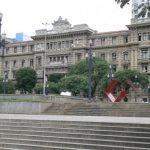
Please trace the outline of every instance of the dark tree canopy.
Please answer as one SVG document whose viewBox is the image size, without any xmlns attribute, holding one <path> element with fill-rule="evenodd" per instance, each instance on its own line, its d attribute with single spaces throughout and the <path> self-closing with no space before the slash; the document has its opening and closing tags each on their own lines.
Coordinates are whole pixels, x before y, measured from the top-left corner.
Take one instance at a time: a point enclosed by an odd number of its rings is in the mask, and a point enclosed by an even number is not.
<svg viewBox="0 0 150 150">
<path fill-rule="evenodd" d="M 134 85 L 134 83 L 138 83 L 142 88 L 146 87 L 149 83 L 148 77 L 147 75 L 134 70 L 122 70 L 124 71 L 119 71 L 115 73 L 115 79 L 119 80 L 120 83 L 126 86 L 128 87 L 126 88 L 130 88 L 131 86 L 132 85 L 127 85 L 127 80 L 130 80 Z"/>
<path fill-rule="evenodd" d="M 81 93 L 82 92 L 84 96 L 87 96 L 88 88 L 88 60 L 81 60 L 81 61 L 71 66 L 70 66 L 68 75 L 66 76 L 68 77 L 62 78 L 64 79 L 60 81 L 62 81 L 63 89 L 67 89 L 68 91 L 72 92 L 72 94 L 76 95 Z M 92 64 L 92 95 L 94 95 L 96 90 L 97 85 L 98 83 L 108 71 L 108 63 L 106 61 L 99 58 L 94 58 Z"/>
<path fill-rule="evenodd" d="M 27 92 L 31 93 L 33 88 L 34 88 L 35 85 L 37 81 L 37 76 L 36 71 L 31 68 L 27 67 L 28 68 L 23 68 L 19 69 L 16 73 L 16 86 L 18 90 L 22 90 L 21 91 L 26 93 Z"/>
<path fill-rule="evenodd" d="M 142 17 L 143 18 L 147 15 L 150 19 L 150 7 L 149 0 L 146 2 L 148 3 L 143 3 L 136 8 L 140 10 L 140 11 L 138 15 L 138 17 Z M 131 0 L 115 0 L 120 6 L 122 9 L 125 5 L 129 4 L 130 1 L 131 3 Z"/>
<path fill-rule="evenodd" d="M 7 82 L 5 84 L 5 93 L 8 94 L 14 94 L 15 92 L 15 83 L 13 81 L 9 80 L 7 80 Z M 0 94 L 4 93 L 4 81 L 3 80 L 5 79 L 1 78 L 0 79 Z"/>
</svg>

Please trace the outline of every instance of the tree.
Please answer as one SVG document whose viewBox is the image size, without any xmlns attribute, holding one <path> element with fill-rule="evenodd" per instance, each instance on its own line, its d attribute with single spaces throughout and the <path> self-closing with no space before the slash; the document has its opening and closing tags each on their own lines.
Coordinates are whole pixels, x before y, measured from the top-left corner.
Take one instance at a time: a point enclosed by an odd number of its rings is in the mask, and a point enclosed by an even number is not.
<svg viewBox="0 0 150 150">
<path fill-rule="evenodd" d="M 119 71 L 115 73 L 114 78 L 115 76 L 115 79 L 119 80 L 120 84 L 120 86 L 122 85 L 128 90 L 131 86 L 132 85 L 128 84 L 128 80 L 130 83 L 130 80 L 133 85 L 136 83 L 137 83 L 142 87 L 140 88 L 145 88 L 149 83 L 148 77 L 147 75 L 134 70 L 122 70 L 124 71 Z"/>
<path fill-rule="evenodd" d="M 88 64 L 87 60 L 81 60 L 81 61 L 75 64 L 70 66 L 68 76 L 64 78 L 61 80 L 61 84 L 63 89 L 67 89 L 66 88 L 75 95 L 79 95 L 77 94 L 83 93 L 83 95 L 87 96 L 88 90 Z M 99 58 L 95 58 L 92 63 L 92 97 L 95 93 L 96 89 L 98 83 L 108 71 L 108 63 L 106 61 Z"/>
<path fill-rule="evenodd" d="M 37 80 L 37 75 L 35 70 L 31 68 L 27 67 L 28 68 L 23 68 L 19 69 L 16 73 L 16 85 L 17 89 L 24 93 L 28 92 L 31 93 L 32 91 L 32 90 L 36 84 Z"/>
<path fill-rule="evenodd" d="M 62 77 L 63 79 L 64 75 L 65 74 L 55 73 L 54 74 L 50 74 L 50 76 L 48 78 L 48 86 L 47 90 L 49 90 L 46 92 L 53 94 L 60 94 L 60 81 Z"/>
<path fill-rule="evenodd" d="M 76 96 L 79 95 L 83 96 L 84 95 L 85 97 L 85 93 L 88 93 L 87 92 L 88 90 L 88 81 L 87 83 L 88 79 L 87 76 L 83 75 L 79 75 L 73 74 L 74 75 L 70 75 L 62 79 L 61 82 L 62 91 L 69 91 L 73 94 L 72 95 Z M 88 95 L 86 94 L 86 96 Z"/>
<path fill-rule="evenodd" d="M 15 83 L 13 81 L 9 80 L 6 82 L 6 87 L 5 85 L 6 90 L 5 88 L 6 94 L 14 94 L 15 92 Z M 0 93 L 3 94 L 4 92 L 4 85 L 3 78 L 0 78 Z"/>
<path fill-rule="evenodd" d="M 59 82 L 62 77 L 64 77 L 64 74 L 56 73 L 52 74 L 48 77 L 48 82 L 52 82 L 56 83 Z"/>
<path fill-rule="evenodd" d="M 131 89 L 129 88 L 134 88 L 138 85 L 139 86 L 143 89 L 149 84 L 148 76 L 145 74 L 139 72 L 135 70 L 122 70 L 120 71 L 119 71 L 115 73 L 114 74 L 114 79 L 118 80 L 119 81 L 116 87 L 118 89 L 124 88 L 125 89 L 129 91 Z M 99 91 L 103 94 L 105 94 L 105 90 L 108 86 L 110 83 L 110 81 L 109 81 L 107 76 L 104 76 L 103 81 L 102 79 L 100 83 L 99 81 L 98 87 L 97 87 Z"/>
<path fill-rule="evenodd" d="M 36 94 L 42 94 L 43 92 L 43 84 L 41 83 L 37 83 L 33 89 Z"/>
<path fill-rule="evenodd" d="M 138 15 L 138 17 L 140 17 L 144 18 L 146 15 L 146 13 L 149 18 L 150 18 L 150 7 L 149 0 L 146 2 L 148 3 L 143 3 L 140 5 L 139 5 L 137 9 L 141 10 L 140 11 Z M 121 9 L 122 8 L 126 5 L 129 4 L 130 0 L 114 0 L 119 4 L 120 4 Z"/>
</svg>

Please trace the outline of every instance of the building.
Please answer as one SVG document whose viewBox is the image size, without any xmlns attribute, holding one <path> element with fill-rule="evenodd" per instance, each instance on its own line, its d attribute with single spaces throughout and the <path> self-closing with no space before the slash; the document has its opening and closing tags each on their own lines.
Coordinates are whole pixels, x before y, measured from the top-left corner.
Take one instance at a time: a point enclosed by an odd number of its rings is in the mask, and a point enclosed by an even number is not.
<svg viewBox="0 0 150 150">
<path fill-rule="evenodd" d="M 150 0 L 132 0 L 132 16 L 131 23 L 136 23 L 149 22 L 150 20 L 147 15 L 147 13 L 145 17 L 143 17 L 143 18 L 138 16 L 138 15 L 140 12 L 142 8 L 141 6 L 146 5 L 144 6 L 149 6 L 150 4 Z"/>
<path fill-rule="evenodd" d="M 114 71 L 126 69 L 134 69 L 147 74 L 150 74 L 150 20 L 144 17 L 145 21 L 140 22 L 141 18 L 135 18 L 135 13 L 131 20 L 131 24 L 127 26 L 127 30 L 108 32 L 102 32 L 100 33 L 90 28 L 85 24 L 80 24 L 72 26 L 71 25 L 68 20 L 59 17 L 57 21 L 54 21 L 52 30 L 40 29 L 42 30 L 36 30 L 35 36 L 30 37 L 34 40 L 15 42 L 11 42 L 6 45 L 4 51 L 0 50 L 0 75 L 4 76 L 6 73 L 9 79 L 15 79 L 16 72 L 19 68 L 26 67 L 31 67 L 35 69 L 37 73 L 39 81 L 43 81 L 44 73 L 45 68 L 45 75 L 48 76 L 54 73 L 67 73 L 68 67 L 69 65 L 74 64 L 82 59 L 85 59 L 89 49 L 89 39 L 92 39 L 93 43 L 92 50 L 95 54 L 96 57 L 100 57 L 106 60 L 111 64 Z M 134 1 L 133 6 L 137 4 L 138 1 Z M 137 20 L 137 22 L 134 22 L 133 23 L 133 19 Z"/>
</svg>

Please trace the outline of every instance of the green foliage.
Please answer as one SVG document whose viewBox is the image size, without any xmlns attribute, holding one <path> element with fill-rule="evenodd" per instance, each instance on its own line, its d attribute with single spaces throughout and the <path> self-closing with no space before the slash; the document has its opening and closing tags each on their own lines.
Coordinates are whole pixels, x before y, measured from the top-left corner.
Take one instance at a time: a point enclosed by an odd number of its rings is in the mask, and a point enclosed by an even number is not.
<svg viewBox="0 0 150 150">
<path fill-rule="evenodd" d="M 15 83 L 13 81 L 9 80 L 8 81 L 7 83 L 6 81 L 6 87 L 5 85 L 6 90 L 6 94 L 14 94 L 15 92 Z M 4 85 L 3 78 L 0 78 L 0 94 L 3 94 L 4 92 Z"/>
<path fill-rule="evenodd" d="M 129 89 L 135 86 L 135 83 L 142 88 L 145 88 L 148 84 L 149 83 L 148 76 L 144 74 L 134 70 L 121 70 L 123 71 L 119 71 L 115 73 L 114 74 L 114 79 L 118 80 L 119 82 L 116 87 L 118 89 L 125 88 L 123 89 L 129 90 L 131 90 Z M 106 75 L 104 75 L 102 80 L 100 80 L 98 84 L 97 89 L 102 95 L 105 95 L 105 90 L 108 86 L 110 83 L 110 81 Z M 137 77 L 137 78 L 135 77 L 136 75 Z"/>
<path fill-rule="evenodd" d="M 60 81 L 62 77 L 63 79 L 64 75 L 65 74 L 55 73 L 53 74 L 51 74 L 48 78 L 48 85 L 47 92 L 53 94 L 60 94 Z"/>
<path fill-rule="evenodd" d="M 57 83 L 53 82 L 48 82 L 48 90 L 47 88 L 48 92 L 48 93 L 55 94 L 60 94 L 60 83 L 58 81 Z"/>
<path fill-rule="evenodd" d="M 61 80 L 61 85 L 62 91 L 70 91 L 74 96 L 79 95 L 82 93 L 87 93 L 88 85 L 88 81 L 87 83 L 88 79 L 87 76 L 81 75 L 77 75 L 73 74 L 75 75 L 70 75 L 66 77 Z"/>
<path fill-rule="evenodd" d="M 67 89 L 68 91 L 72 92 L 73 95 L 80 95 L 78 94 L 83 93 L 84 96 L 87 96 L 88 90 L 88 60 L 81 60 L 81 61 L 74 65 L 70 66 L 68 76 L 62 80 L 61 79 L 63 89 Z M 106 61 L 99 58 L 95 58 L 92 63 L 92 97 L 95 93 L 96 89 L 98 83 L 108 71 L 108 63 Z"/>
<path fill-rule="evenodd" d="M 139 85 L 143 88 L 147 86 L 149 82 L 148 77 L 148 76 L 144 74 L 134 70 L 122 70 L 124 71 L 119 71 L 115 73 L 115 79 L 120 80 L 118 81 L 122 84 L 120 85 L 126 86 L 124 87 L 128 89 L 131 87 L 128 83 L 127 85 L 127 80 L 130 80 L 133 84 L 135 83 L 139 83 Z M 136 75 L 137 77 L 137 78 L 135 77 Z"/>
<path fill-rule="evenodd" d="M 64 75 L 65 74 L 55 73 L 53 74 L 51 74 L 48 78 L 48 82 L 55 82 L 56 83 L 60 81 L 60 80 Z"/>
<path fill-rule="evenodd" d="M 37 80 L 37 76 L 36 71 L 31 68 L 27 67 L 28 68 L 23 68 L 19 69 L 16 73 L 16 85 L 17 89 L 22 91 L 26 93 L 27 92 L 31 93 L 32 91 L 32 90 L 36 84 Z"/>
<path fill-rule="evenodd" d="M 81 75 L 87 75 L 88 73 L 88 64 L 86 60 L 83 60 L 79 61 L 79 62 L 75 64 L 70 66 L 69 71 L 69 75 L 73 75 L 74 74 L 79 75 L 83 74 Z"/>
<path fill-rule="evenodd" d="M 43 92 L 43 84 L 39 83 L 37 83 L 33 89 L 34 90 L 36 94 L 42 94 Z"/>
<path fill-rule="evenodd" d="M 114 0 L 119 4 L 120 4 L 121 9 L 122 8 L 127 4 L 129 4 L 130 0 Z"/>
<path fill-rule="evenodd" d="M 138 17 L 140 17 L 144 18 L 146 15 L 146 13 L 149 18 L 150 16 L 150 5 L 148 0 L 147 3 L 143 3 L 145 4 L 141 3 L 143 4 L 139 5 L 137 9 L 141 10 L 140 11 L 138 15 Z M 115 0 L 120 6 L 122 9 L 125 5 L 129 4 L 130 0 Z"/>
<path fill-rule="evenodd" d="M 6 94 L 14 94 L 15 92 L 16 86 L 15 88 L 15 83 L 13 81 L 9 80 L 8 79 L 8 83 L 6 85 Z"/>
</svg>

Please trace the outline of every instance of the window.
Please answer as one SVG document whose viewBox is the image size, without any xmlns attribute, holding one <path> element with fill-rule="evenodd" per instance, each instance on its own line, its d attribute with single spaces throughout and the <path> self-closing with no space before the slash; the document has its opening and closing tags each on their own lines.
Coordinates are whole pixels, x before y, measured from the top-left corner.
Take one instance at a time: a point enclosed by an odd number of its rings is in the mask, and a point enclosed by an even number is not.
<svg viewBox="0 0 150 150">
<path fill-rule="evenodd" d="M 54 56 L 53 61 L 56 62 L 56 57 L 55 58 Z"/>
<path fill-rule="evenodd" d="M 14 53 L 17 53 L 17 47 L 14 47 Z"/>
<path fill-rule="evenodd" d="M 124 43 L 128 43 L 128 36 L 126 35 L 122 37 L 124 38 L 123 39 Z"/>
<path fill-rule="evenodd" d="M 30 67 L 33 67 L 33 59 L 30 59 Z"/>
<path fill-rule="evenodd" d="M 142 49 L 141 52 L 141 58 L 144 59 L 148 58 L 148 49 L 146 48 L 144 49 Z"/>
<path fill-rule="evenodd" d="M 34 51 L 34 45 L 30 45 L 30 50 L 31 52 Z"/>
<path fill-rule="evenodd" d="M 102 52 L 101 57 L 104 61 L 105 59 L 105 54 L 103 53 Z"/>
<path fill-rule="evenodd" d="M 76 53 L 76 60 L 79 61 L 81 60 L 81 53 Z"/>
<path fill-rule="evenodd" d="M 7 47 L 6 50 L 6 54 L 10 53 L 9 52 L 9 47 Z"/>
<path fill-rule="evenodd" d="M 65 46 L 65 41 L 62 41 L 62 48 L 65 48 L 66 44 Z"/>
<path fill-rule="evenodd" d="M 142 72 L 148 72 L 148 63 L 142 63 Z"/>
<path fill-rule="evenodd" d="M 69 41 L 66 41 L 66 48 L 69 48 Z"/>
<path fill-rule="evenodd" d="M 49 61 L 52 62 L 52 57 L 49 57 Z"/>
<path fill-rule="evenodd" d="M 117 42 L 117 37 L 112 37 L 112 43 L 114 46 Z"/>
<path fill-rule="evenodd" d="M 58 63 L 60 60 L 60 56 L 58 56 L 57 59 Z"/>
<path fill-rule="evenodd" d="M 15 77 L 16 79 L 16 71 L 12 71 L 13 80 Z"/>
<path fill-rule="evenodd" d="M 57 49 L 57 42 L 54 42 L 54 49 Z"/>
<path fill-rule="evenodd" d="M 58 49 L 61 49 L 61 42 L 59 40 L 58 45 Z"/>
<path fill-rule="evenodd" d="M 71 40 L 70 43 L 70 47 L 73 47 L 73 40 Z"/>
<path fill-rule="evenodd" d="M 143 41 L 147 41 L 148 39 L 148 34 L 147 33 L 143 33 Z"/>
<path fill-rule="evenodd" d="M 126 63 L 123 67 L 124 71 L 125 70 L 129 69 L 129 65 L 127 64 Z"/>
<path fill-rule="evenodd" d="M 141 33 L 139 33 L 138 36 L 138 41 L 141 41 Z"/>
<path fill-rule="evenodd" d="M 50 43 L 50 49 L 53 49 L 53 43 Z"/>
<path fill-rule="evenodd" d="M 100 37 L 100 42 L 102 46 L 106 45 L 106 39 L 107 38 L 103 37 L 101 39 Z"/>
<path fill-rule="evenodd" d="M 124 61 L 129 60 L 128 55 L 129 57 L 128 52 L 124 52 L 123 55 L 123 60 L 126 60 Z"/>
<path fill-rule="evenodd" d="M 22 60 L 21 64 L 23 68 L 25 65 L 25 60 Z"/>
<path fill-rule="evenodd" d="M 41 57 L 37 57 L 37 65 L 39 66 L 43 65 L 41 63 Z"/>
<path fill-rule="evenodd" d="M 46 49 L 49 49 L 50 45 L 49 47 L 49 43 L 46 43 Z"/>
<path fill-rule="evenodd" d="M 112 53 L 112 60 L 116 60 L 116 53 Z"/>
<path fill-rule="evenodd" d="M 26 52 L 25 51 L 25 46 L 22 46 L 22 53 Z"/>
<path fill-rule="evenodd" d="M 150 31 L 148 34 L 148 40 L 150 40 Z"/>
<path fill-rule="evenodd" d="M 117 66 L 116 65 L 112 65 L 112 71 L 115 72 L 117 71 Z"/>
<path fill-rule="evenodd" d="M 8 68 L 9 62 L 7 61 L 5 61 L 5 68 Z"/>
<path fill-rule="evenodd" d="M 16 67 L 16 60 L 14 60 L 13 63 L 13 67 Z"/>
</svg>

